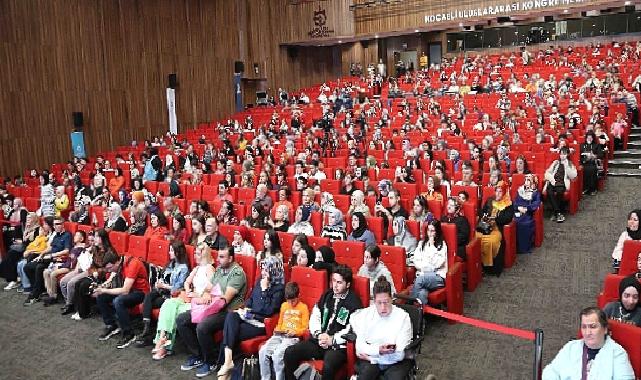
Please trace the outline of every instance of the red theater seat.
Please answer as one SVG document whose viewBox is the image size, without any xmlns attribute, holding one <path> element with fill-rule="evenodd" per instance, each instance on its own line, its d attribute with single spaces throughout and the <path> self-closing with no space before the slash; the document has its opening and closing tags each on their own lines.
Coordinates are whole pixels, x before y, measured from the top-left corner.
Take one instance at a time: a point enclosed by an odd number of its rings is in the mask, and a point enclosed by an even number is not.
<svg viewBox="0 0 641 380">
<path fill-rule="evenodd" d="M 147 258 L 149 239 L 143 236 L 137 236 L 131 235 L 129 241 L 127 255 L 137 257 L 147 262 Z"/>
<path fill-rule="evenodd" d="M 149 243 L 148 250 L 147 261 L 152 264 L 156 265 L 160 267 L 164 267 L 168 264 L 169 260 L 169 252 L 170 242 L 166 240 L 151 240 Z"/>
</svg>

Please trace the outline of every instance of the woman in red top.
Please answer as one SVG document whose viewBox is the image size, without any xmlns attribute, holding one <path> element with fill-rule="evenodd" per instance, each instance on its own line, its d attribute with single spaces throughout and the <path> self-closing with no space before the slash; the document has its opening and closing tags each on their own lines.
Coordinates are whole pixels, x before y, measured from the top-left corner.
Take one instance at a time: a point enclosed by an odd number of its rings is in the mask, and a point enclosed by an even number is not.
<svg viewBox="0 0 641 380">
<path fill-rule="evenodd" d="M 167 224 L 167 220 L 163 213 L 157 212 L 152 214 L 150 218 L 150 226 L 148 226 L 145 232 L 144 236 L 153 240 L 165 240 L 165 238 L 168 233 Z"/>
<path fill-rule="evenodd" d="M 174 241 L 179 241 L 185 244 L 188 244 L 188 238 L 186 228 L 186 222 L 185 218 L 181 215 L 176 215 L 173 219 L 172 233 L 169 236 L 169 240 Z"/>
</svg>

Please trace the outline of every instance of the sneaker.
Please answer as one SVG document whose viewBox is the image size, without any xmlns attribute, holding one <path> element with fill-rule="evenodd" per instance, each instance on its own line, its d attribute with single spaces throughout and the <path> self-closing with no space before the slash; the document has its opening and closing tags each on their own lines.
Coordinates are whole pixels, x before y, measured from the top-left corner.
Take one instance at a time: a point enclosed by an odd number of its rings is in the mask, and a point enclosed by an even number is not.
<svg viewBox="0 0 641 380">
<path fill-rule="evenodd" d="M 47 307 L 52 305 L 58 303 L 58 301 L 57 297 L 53 297 L 49 296 L 50 297 L 45 298 L 44 302 L 44 306 Z"/>
<path fill-rule="evenodd" d="M 203 360 L 199 357 L 193 355 L 189 357 L 185 363 L 181 365 L 181 370 L 186 371 L 188 371 L 199 367 L 203 364 Z"/>
<path fill-rule="evenodd" d="M 110 325 L 112 326 L 105 326 L 103 333 L 99 336 L 98 340 L 103 341 L 105 341 L 109 339 L 113 336 L 119 333 L 120 333 L 121 329 L 116 326 Z"/>
<path fill-rule="evenodd" d="M 39 301 L 39 299 L 35 298 L 28 297 L 25 301 L 24 300 L 23 306 L 29 306 Z"/>
<path fill-rule="evenodd" d="M 66 315 L 70 314 L 74 312 L 74 308 L 73 305 L 69 305 L 65 304 L 61 309 L 61 315 Z"/>
<path fill-rule="evenodd" d="M 557 223 L 563 223 L 565 220 L 565 216 L 562 214 L 558 214 L 558 215 L 556 219 Z"/>
<path fill-rule="evenodd" d="M 588 194 L 591 196 L 595 196 L 597 193 L 597 191 L 592 191 Z"/>
<path fill-rule="evenodd" d="M 19 285 L 18 282 L 14 281 L 12 281 L 8 283 L 7 286 L 4 287 L 4 290 L 7 291 L 12 290 L 18 288 Z"/>
<path fill-rule="evenodd" d="M 136 336 L 130 332 L 126 333 L 123 332 L 123 334 L 116 347 L 119 349 L 122 349 L 127 347 L 136 340 Z"/>
<path fill-rule="evenodd" d="M 552 214 L 550 217 L 550 221 L 556 221 L 558 216 L 558 214 Z"/>
<path fill-rule="evenodd" d="M 71 319 L 79 321 L 82 320 L 82 319 L 77 311 L 76 313 L 75 313 L 71 315 Z"/>
<path fill-rule="evenodd" d="M 212 366 L 206 363 L 203 363 L 197 368 L 196 373 L 196 377 L 200 378 L 208 376 L 212 373 Z"/>
</svg>

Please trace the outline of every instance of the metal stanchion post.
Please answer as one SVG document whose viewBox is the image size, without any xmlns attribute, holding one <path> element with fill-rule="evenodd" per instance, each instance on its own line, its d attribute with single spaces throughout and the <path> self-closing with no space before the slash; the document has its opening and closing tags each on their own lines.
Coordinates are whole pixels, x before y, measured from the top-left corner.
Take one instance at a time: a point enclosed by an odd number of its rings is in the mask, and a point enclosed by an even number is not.
<svg viewBox="0 0 641 380">
<path fill-rule="evenodd" d="M 535 349 L 533 373 L 533 380 L 540 380 L 542 375 L 542 360 L 543 338 L 544 334 L 542 329 L 538 328 L 535 331 Z"/>
</svg>

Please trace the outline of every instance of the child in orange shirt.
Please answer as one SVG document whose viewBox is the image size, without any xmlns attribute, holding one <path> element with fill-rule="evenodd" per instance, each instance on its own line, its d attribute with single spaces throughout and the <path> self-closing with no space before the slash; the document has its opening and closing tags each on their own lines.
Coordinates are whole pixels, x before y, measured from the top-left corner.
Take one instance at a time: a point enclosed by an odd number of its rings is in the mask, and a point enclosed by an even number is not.
<svg viewBox="0 0 641 380">
<path fill-rule="evenodd" d="M 286 301 L 281 306 L 278 323 L 275 328 L 273 336 L 262 346 L 259 352 L 259 360 L 261 376 L 261 380 L 271 380 L 270 357 L 273 364 L 276 380 L 284 380 L 284 353 L 286 348 L 298 342 L 300 338 L 308 329 L 309 317 L 309 311 L 307 305 L 299 301 L 299 285 L 293 281 L 285 285 L 285 297 Z"/>
</svg>

